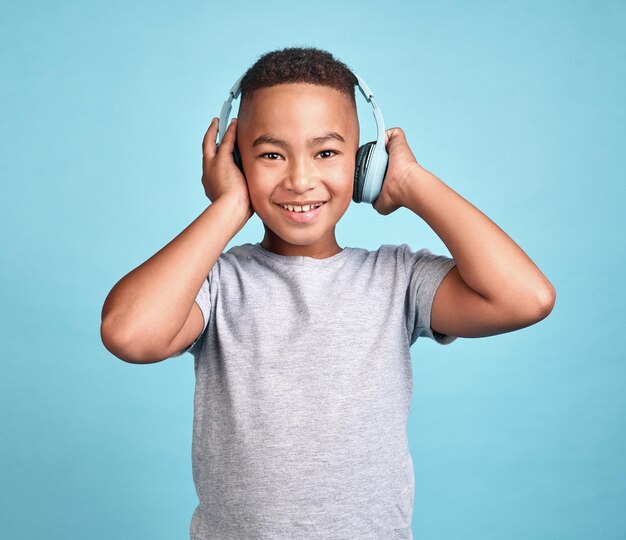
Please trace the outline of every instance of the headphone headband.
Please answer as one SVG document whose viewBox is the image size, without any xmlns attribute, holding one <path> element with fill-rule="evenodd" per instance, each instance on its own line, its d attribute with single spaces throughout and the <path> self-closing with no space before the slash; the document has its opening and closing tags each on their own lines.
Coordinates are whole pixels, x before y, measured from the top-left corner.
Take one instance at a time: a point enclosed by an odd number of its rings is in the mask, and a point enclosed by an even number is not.
<svg viewBox="0 0 626 540">
<path fill-rule="evenodd" d="M 352 71 L 357 80 L 357 86 L 366 100 L 372 107 L 377 130 L 376 144 L 369 143 L 371 147 L 371 155 L 367 155 L 364 165 L 365 176 L 361 178 L 359 184 L 363 190 L 358 196 L 358 202 L 362 201 L 373 202 L 378 197 L 386 171 L 388 162 L 388 156 L 385 145 L 385 131 L 384 122 L 381 111 L 374 99 L 374 94 L 362 78 L 356 73 Z M 218 145 L 221 141 L 221 130 L 228 128 L 228 121 L 232 108 L 232 102 L 241 95 L 241 82 L 244 76 L 242 75 L 229 90 L 229 94 L 221 109 L 218 128 Z"/>
<path fill-rule="evenodd" d="M 381 112 L 374 99 L 374 95 L 370 88 L 360 76 L 353 71 L 354 76 L 356 77 L 358 82 L 357 86 L 366 100 L 372 105 L 377 128 L 377 142 L 383 147 L 385 146 L 384 135 L 384 121 Z M 220 115 L 220 122 L 218 128 L 218 142 L 221 142 L 220 127 L 227 127 L 227 122 L 232 109 L 232 102 L 240 96 L 241 92 L 241 87 L 242 75 L 234 84 L 229 91 L 229 95 L 222 107 Z"/>
</svg>

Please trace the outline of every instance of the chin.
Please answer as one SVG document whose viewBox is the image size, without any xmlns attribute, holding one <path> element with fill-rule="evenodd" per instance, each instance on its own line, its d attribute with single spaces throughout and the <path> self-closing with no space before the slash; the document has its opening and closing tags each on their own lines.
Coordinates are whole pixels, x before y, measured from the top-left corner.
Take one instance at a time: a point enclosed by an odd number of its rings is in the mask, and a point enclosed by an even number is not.
<svg viewBox="0 0 626 540">
<path fill-rule="evenodd" d="M 315 244 L 321 240 L 327 232 L 325 228 L 319 227 L 312 227 L 304 228 L 290 227 L 289 225 L 282 223 L 275 219 L 266 220 L 261 218 L 267 231 L 277 239 L 288 244 L 296 246 L 306 246 Z"/>
<path fill-rule="evenodd" d="M 286 243 L 296 246 L 306 246 L 316 244 L 324 235 L 314 234 L 311 232 L 303 233 L 299 233 L 296 231 L 278 231 L 275 229 L 271 229 L 272 233 Z"/>
</svg>

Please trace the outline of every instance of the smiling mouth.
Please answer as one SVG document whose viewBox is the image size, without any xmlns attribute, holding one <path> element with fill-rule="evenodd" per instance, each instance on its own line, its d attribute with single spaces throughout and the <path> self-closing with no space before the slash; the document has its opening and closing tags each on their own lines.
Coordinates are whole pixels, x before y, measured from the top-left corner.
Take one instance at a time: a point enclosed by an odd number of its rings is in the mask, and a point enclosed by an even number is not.
<svg viewBox="0 0 626 540">
<path fill-rule="evenodd" d="M 319 218 L 326 203 L 324 202 L 317 206 L 311 205 L 308 211 L 303 209 L 300 211 L 293 209 L 286 208 L 278 203 L 277 205 L 280 209 L 280 214 L 287 220 L 295 224 L 304 225 L 315 223 Z"/>
<path fill-rule="evenodd" d="M 290 212 L 297 213 L 305 213 L 314 210 L 323 206 L 327 202 L 319 202 L 321 203 L 302 205 L 301 206 L 295 205 L 286 205 L 275 203 L 278 206 Z"/>
</svg>

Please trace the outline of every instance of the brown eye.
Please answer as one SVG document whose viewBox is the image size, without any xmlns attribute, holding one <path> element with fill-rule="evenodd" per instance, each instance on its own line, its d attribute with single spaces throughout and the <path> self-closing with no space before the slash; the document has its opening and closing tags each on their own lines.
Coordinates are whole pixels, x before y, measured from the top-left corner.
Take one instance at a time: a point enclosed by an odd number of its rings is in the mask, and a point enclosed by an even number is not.
<svg viewBox="0 0 626 540">
<path fill-rule="evenodd" d="M 336 154 L 336 152 L 332 150 L 326 150 L 319 153 L 321 154 L 325 154 L 329 153 Z M 326 156 L 329 157 L 333 157 L 331 156 Z"/>
</svg>

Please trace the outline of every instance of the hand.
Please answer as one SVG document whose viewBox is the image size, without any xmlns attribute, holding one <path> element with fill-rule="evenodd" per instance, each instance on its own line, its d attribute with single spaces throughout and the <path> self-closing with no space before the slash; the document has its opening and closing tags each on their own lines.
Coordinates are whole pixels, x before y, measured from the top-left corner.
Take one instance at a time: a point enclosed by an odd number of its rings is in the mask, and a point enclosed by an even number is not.
<svg viewBox="0 0 626 540">
<path fill-rule="evenodd" d="M 380 193 L 373 206 L 377 212 L 383 215 L 387 215 L 393 212 L 402 206 L 400 194 L 402 185 L 413 172 L 416 168 L 421 168 L 408 145 L 405 135 L 401 128 L 397 127 L 385 130 L 385 146 L 389 155 L 388 167 Z"/>
<path fill-rule="evenodd" d="M 247 211 L 249 219 L 254 213 L 250 198 L 247 182 L 244 176 L 234 161 L 233 154 L 236 131 L 237 119 L 233 118 L 217 148 L 216 141 L 219 119 L 214 117 L 204 137 L 202 145 L 203 154 L 202 175 L 202 183 L 207 197 L 213 202 L 221 196 L 228 194 L 240 198 Z"/>
</svg>

